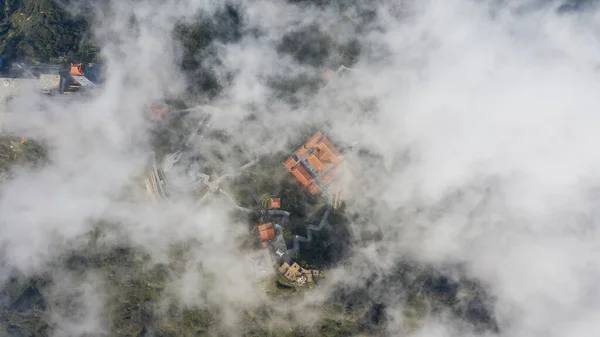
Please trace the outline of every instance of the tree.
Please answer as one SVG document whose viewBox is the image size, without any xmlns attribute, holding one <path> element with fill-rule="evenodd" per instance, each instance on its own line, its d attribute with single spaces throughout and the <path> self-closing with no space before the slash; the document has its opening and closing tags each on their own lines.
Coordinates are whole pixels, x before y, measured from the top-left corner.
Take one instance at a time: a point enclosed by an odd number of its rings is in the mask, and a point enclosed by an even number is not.
<svg viewBox="0 0 600 337">
<path fill-rule="evenodd" d="M 52 58 L 71 55 L 75 58 L 84 61 L 91 61 L 96 56 L 94 52 L 90 53 L 91 44 L 84 38 L 89 35 L 90 25 L 82 18 L 74 18 L 54 2 L 50 0 L 5 0 L 5 4 L 0 13 L 0 55 L 3 55 L 8 62 L 18 59 L 27 59 L 37 61 L 47 61 Z"/>
</svg>

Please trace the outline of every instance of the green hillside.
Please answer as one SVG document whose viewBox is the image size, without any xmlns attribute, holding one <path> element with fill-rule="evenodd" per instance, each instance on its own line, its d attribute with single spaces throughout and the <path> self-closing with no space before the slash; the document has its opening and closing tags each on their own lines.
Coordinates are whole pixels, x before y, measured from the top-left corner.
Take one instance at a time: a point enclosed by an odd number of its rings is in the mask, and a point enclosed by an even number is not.
<svg viewBox="0 0 600 337">
<path fill-rule="evenodd" d="M 92 61 L 96 56 L 98 50 L 89 43 L 89 26 L 82 18 L 75 18 L 51 0 L 2 0 L 0 10 L 0 54 L 9 62 L 15 60 L 30 60 L 46 62 L 53 58 L 63 58 L 67 60 L 78 59 L 76 60 Z"/>
</svg>

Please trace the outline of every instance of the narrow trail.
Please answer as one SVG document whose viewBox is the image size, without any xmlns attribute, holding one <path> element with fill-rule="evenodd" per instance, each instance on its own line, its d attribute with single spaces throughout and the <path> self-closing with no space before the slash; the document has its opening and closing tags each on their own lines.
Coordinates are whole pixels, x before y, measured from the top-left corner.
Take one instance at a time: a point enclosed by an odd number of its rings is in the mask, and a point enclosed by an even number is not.
<svg viewBox="0 0 600 337">
<path fill-rule="evenodd" d="M 327 221 L 327 219 L 332 209 L 332 207 L 329 203 L 325 212 L 321 220 L 317 226 L 311 225 L 307 227 L 307 236 L 303 237 L 295 234 L 293 241 L 293 247 L 287 251 L 287 256 L 292 256 L 296 255 L 299 251 L 299 242 L 308 243 L 312 243 L 313 239 L 313 231 L 321 231 Z"/>
</svg>

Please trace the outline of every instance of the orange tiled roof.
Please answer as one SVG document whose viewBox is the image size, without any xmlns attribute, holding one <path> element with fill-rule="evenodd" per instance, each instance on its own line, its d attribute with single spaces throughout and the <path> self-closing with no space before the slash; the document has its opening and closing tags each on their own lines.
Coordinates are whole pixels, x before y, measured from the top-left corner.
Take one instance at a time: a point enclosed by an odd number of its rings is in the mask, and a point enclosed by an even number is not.
<svg viewBox="0 0 600 337">
<path fill-rule="evenodd" d="M 281 206 L 281 202 L 280 198 L 270 198 L 270 208 L 280 208 Z"/>
<path fill-rule="evenodd" d="M 291 170 L 294 165 L 296 165 L 297 162 L 292 158 L 290 156 L 284 163 L 284 167 L 285 165 L 288 170 Z"/>
<path fill-rule="evenodd" d="M 336 147 L 333 145 L 327 137 L 323 137 L 321 144 L 326 147 L 328 152 L 330 152 L 335 156 L 340 156 L 340 154 Z"/>
<path fill-rule="evenodd" d="M 262 242 L 263 247 L 268 247 L 268 245 L 267 241 L 272 240 L 275 238 L 276 234 L 272 223 L 266 223 L 259 226 L 258 227 L 259 232 L 259 236 Z"/>
<path fill-rule="evenodd" d="M 318 143 L 321 138 L 323 138 L 323 136 L 321 132 L 317 132 L 312 138 L 299 149 L 296 151 L 296 155 L 300 158 L 301 157 L 308 151 Z"/>
<path fill-rule="evenodd" d="M 275 238 L 275 233 L 274 229 L 269 229 L 265 231 L 261 231 L 259 234 L 262 241 L 266 241 L 271 240 Z"/>
<path fill-rule="evenodd" d="M 291 172 L 298 180 L 303 186 L 307 186 L 314 181 L 313 180 L 313 179 L 309 172 L 301 165 L 297 165 Z"/>
<path fill-rule="evenodd" d="M 312 154 L 307 157 L 308 162 L 315 168 L 317 172 L 319 172 L 323 171 L 326 165 L 323 162 L 320 158 L 316 158 L 318 157 L 314 154 Z"/>
<path fill-rule="evenodd" d="M 314 194 L 318 193 L 321 187 L 315 183 L 315 178 L 319 182 L 319 177 L 313 177 L 303 165 L 298 165 L 296 159 L 305 160 L 304 164 L 311 166 L 311 170 L 319 174 L 327 172 L 320 182 L 326 184 L 332 180 L 334 175 L 337 171 L 337 166 L 343 161 L 343 157 L 338 149 L 333 145 L 329 139 L 320 132 L 317 132 L 314 136 L 295 152 L 296 158 L 293 156 L 289 158 L 284 162 L 284 166 L 291 172 L 302 185 L 308 189 L 310 193 Z"/>
<path fill-rule="evenodd" d="M 269 229 L 272 229 L 273 228 L 273 224 L 271 223 L 264 223 L 266 224 L 261 224 L 263 225 L 258 226 L 258 230 L 261 231 L 265 231 Z"/>
<path fill-rule="evenodd" d="M 321 132 L 317 132 L 305 145 L 305 147 L 310 148 L 314 146 L 324 137 L 322 133 Z"/>
<path fill-rule="evenodd" d="M 72 62 L 71 67 L 70 74 L 74 76 L 84 76 L 84 71 L 83 64 L 79 63 L 77 64 L 73 64 Z"/>
<path fill-rule="evenodd" d="M 340 158 L 343 157 L 336 152 L 338 151 L 331 151 L 324 142 L 323 143 L 319 143 L 315 152 L 317 152 L 319 156 L 319 159 L 323 162 L 335 164 L 340 161 Z"/>
<path fill-rule="evenodd" d="M 313 183 L 307 188 L 310 193 L 314 195 L 315 194 L 319 192 L 320 190 L 319 186 L 317 184 Z"/>
<path fill-rule="evenodd" d="M 328 139 L 327 137 L 322 137 L 310 156 L 307 158 L 310 163 L 318 172 L 322 172 L 331 166 L 341 162 L 342 158 L 339 152 Z"/>
</svg>

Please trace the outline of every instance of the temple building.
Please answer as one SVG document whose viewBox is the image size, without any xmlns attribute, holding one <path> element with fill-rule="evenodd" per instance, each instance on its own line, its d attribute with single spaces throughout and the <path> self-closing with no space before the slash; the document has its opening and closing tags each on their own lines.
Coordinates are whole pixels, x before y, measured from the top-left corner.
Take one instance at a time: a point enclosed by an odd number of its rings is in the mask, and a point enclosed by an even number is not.
<svg viewBox="0 0 600 337">
<path fill-rule="evenodd" d="M 283 164 L 294 177 L 313 195 L 318 193 L 324 189 L 333 179 L 341 166 L 344 157 L 334 144 L 325 136 L 321 132 L 317 132 L 312 138 L 286 160 Z"/>
</svg>

